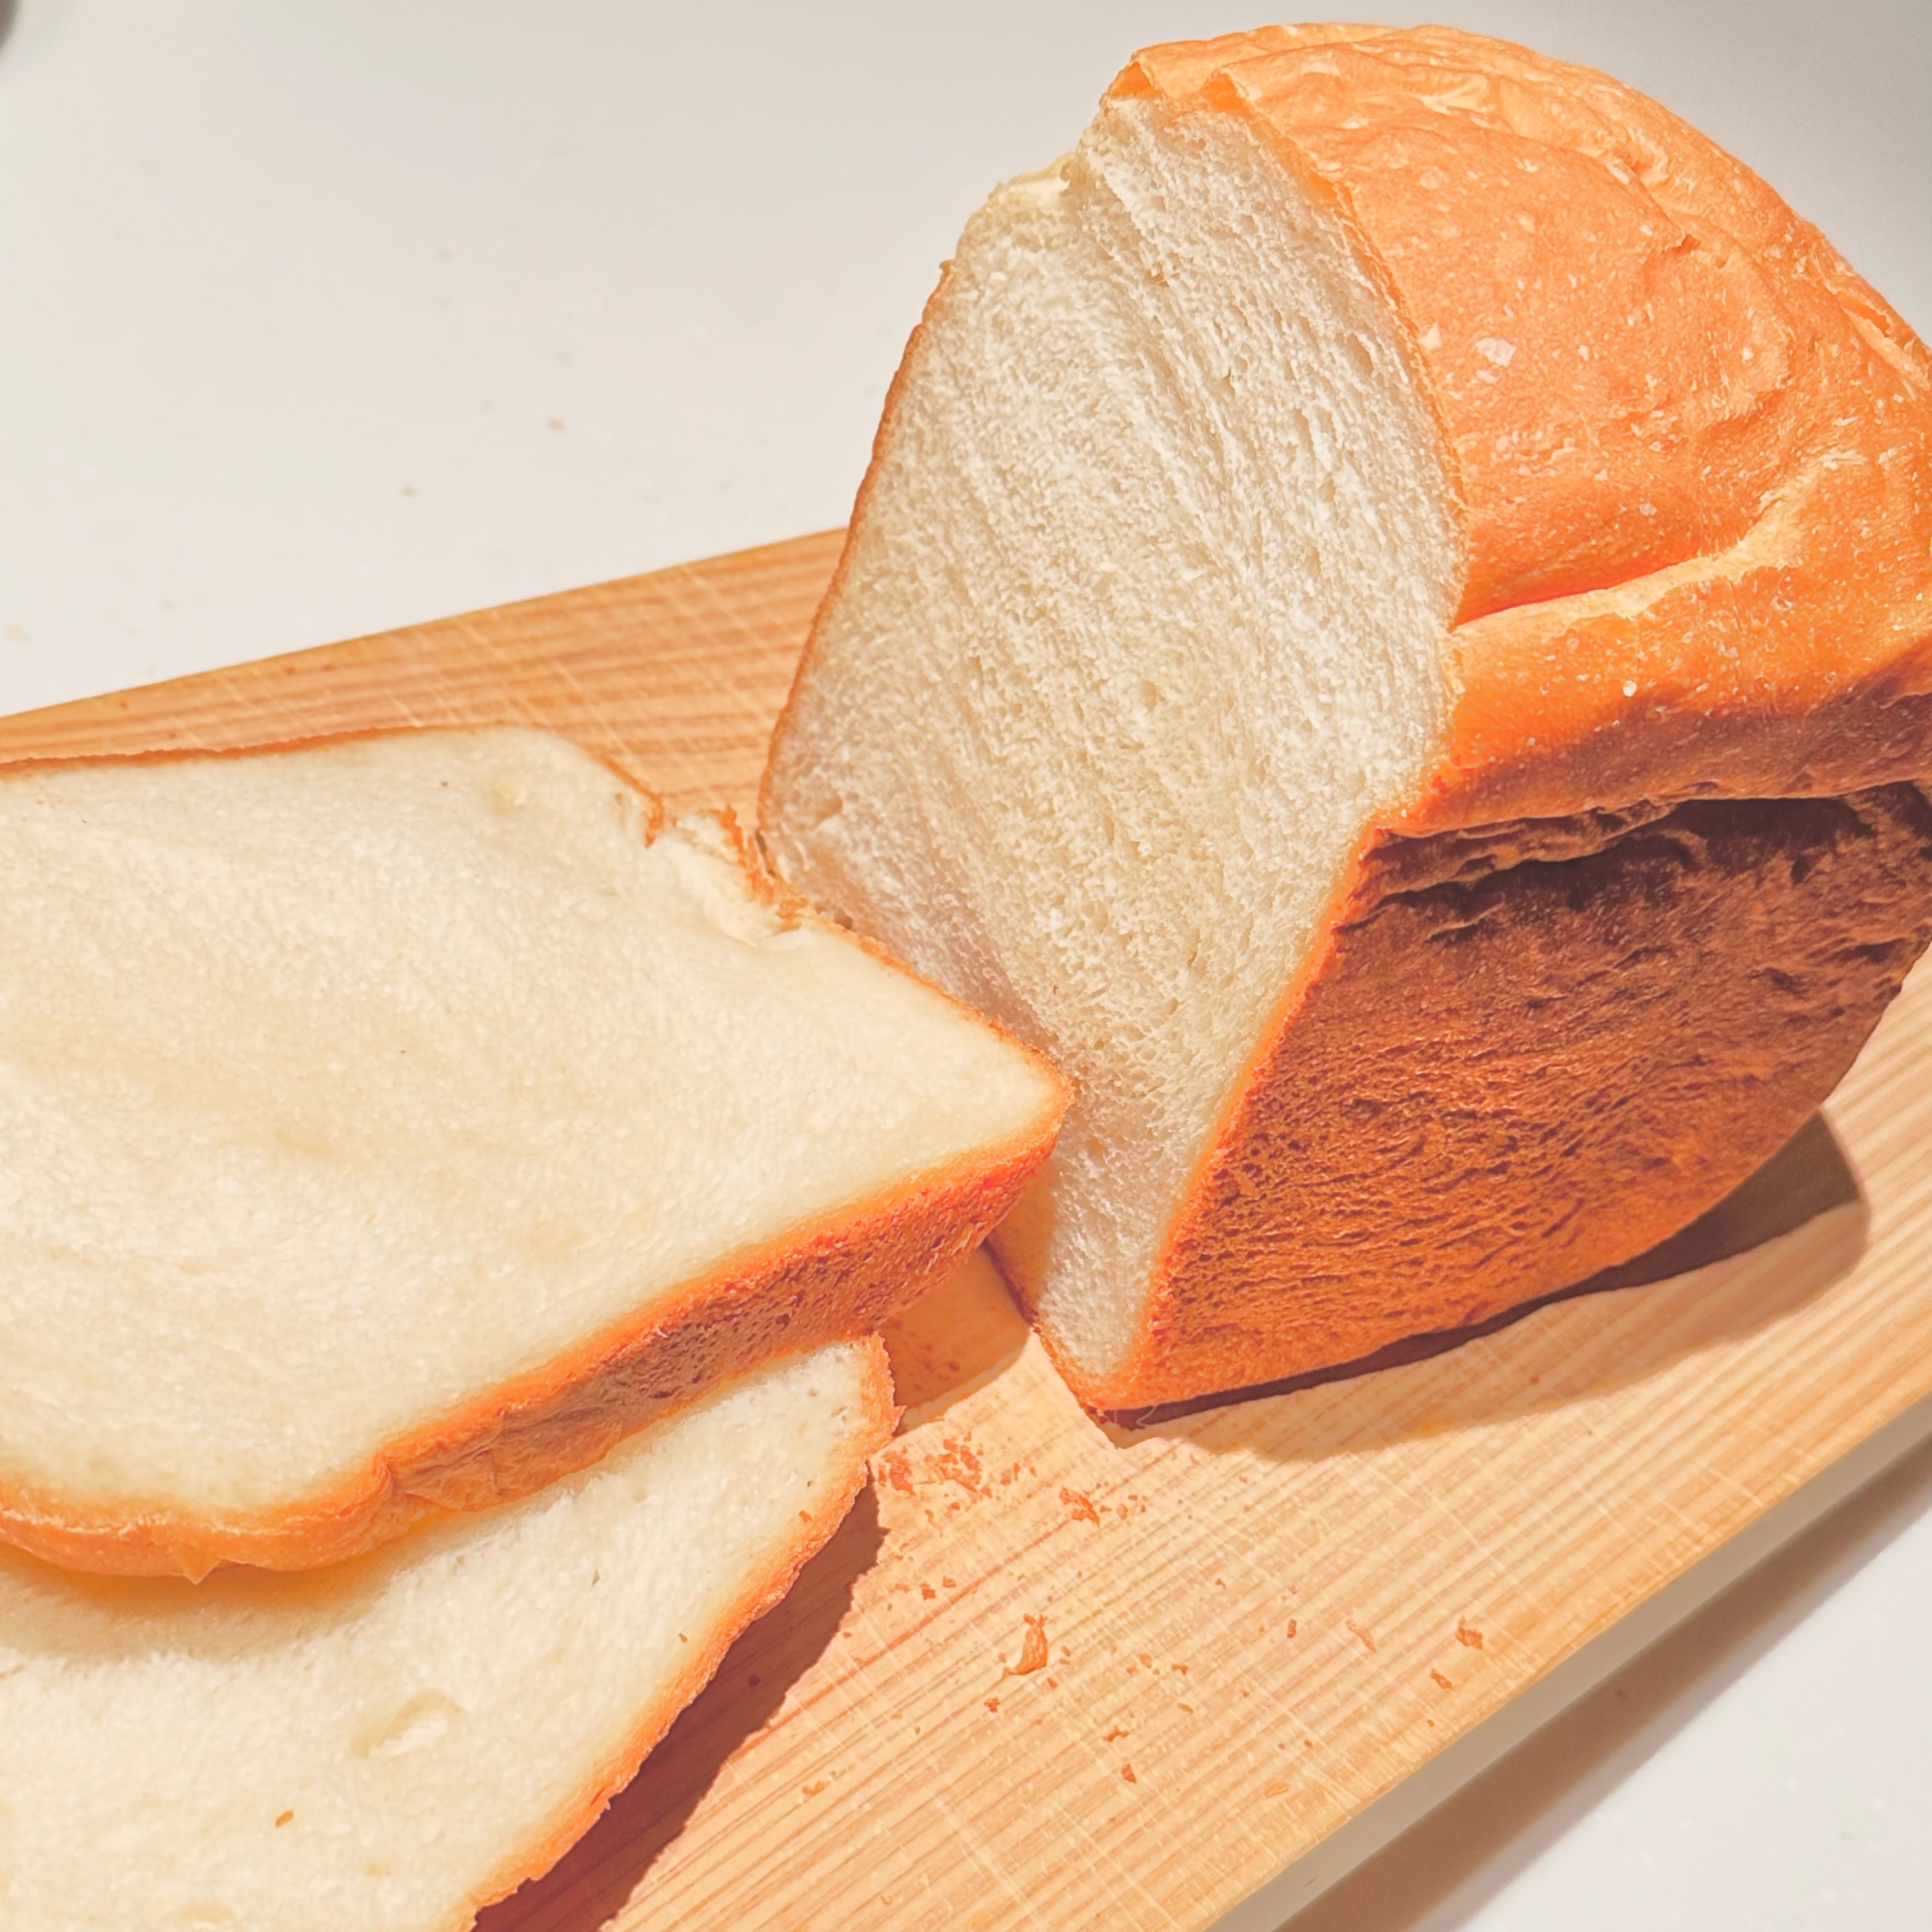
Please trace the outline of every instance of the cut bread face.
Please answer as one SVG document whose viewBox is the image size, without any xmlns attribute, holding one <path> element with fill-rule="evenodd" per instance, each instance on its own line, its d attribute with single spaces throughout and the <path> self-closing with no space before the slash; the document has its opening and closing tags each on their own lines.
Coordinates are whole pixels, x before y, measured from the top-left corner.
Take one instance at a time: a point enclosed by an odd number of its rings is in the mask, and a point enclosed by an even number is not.
<svg viewBox="0 0 1932 1932">
<path fill-rule="evenodd" d="M 865 1331 L 980 1236 L 1044 1152 L 1061 1107 L 1059 1083 L 1033 1055 L 836 928 L 762 896 L 716 822 L 651 833 L 652 802 L 583 752 L 549 734 L 507 729 L 401 734 L 261 754 L 27 770 L 0 781 L 0 1533 L 55 1560 L 97 1570 L 198 1575 L 221 1560 L 302 1568 L 367 1548 L 434 1508 L 487 1506 L 592 1461 L 622 1434 L 769 1353 Z"/>
<path fill-rule="evenodd" d="M 1457 597 L 1459 550 L 1436 435 L 1385 302 L 1340 227 L 1244 124 L 1207 115 L 1170 126 L 1145 102 L 1109 103 L 1062 171 L 1003 188 L 974 219 L 907 356 L 846 557 L 776 745 L 767 789 L 768 849 L 786 879 L 1042 1048 L 1070 1078 L 1078 1095 L 1049 1167 L 996 1238 L 1062 1351 L 1101 1378 L 1133 1346 L 1154 1263 L 1183 1184 L 1366 829 L 1414 791 L 1444 732 L 1449 695 L 1435 639 Z"/>
<path fill-rule="evenodd" d="M 0 1551 L 0 1927 L 9 1932 L 154 1932 L 162 1927 L 288 1932 L 352 1925 L 369 1932 L 463 1932 L 479 1909 L 559 1858 L 707 1680 L 737 1633 L 777 1601 L 844 1516 L 895 1422 L 882 1345 L 871 1339 L 784 1357 L 626 1440 L 604 1462 L 519 1503 L 432 1525 L 392 1548 L 324 1573 L 292 1577 L 231 1570 L 197 1586 L 179 1579 L 86 1577 Z"/>
<path fill-rule="evenodd" d="M 1861 797 L 1932 769 L 1932 359 L 1899 318 L 1760 181 L 1665 111 L 1605 76 L 1453 30 L 1304 26 L 1148 49 L 1126 68 L 1065 162 L 999 190 L 970 224 L 905 354 L 842 554 L 775 739 L 760 810 L 765 852 L 789 883 L 1051 1056 L 1077 1090 L 1058 1149 L 993 1243 L 1072 1388 L 1094 1408 L 1138 1410 L 1358 1359 L 1405 1333 L 1466 1323 L 1621 1261 L 1708 1206 L 1821 1101 L 1923 943 L 1932 885 L 1902 803 L 1865 814 L 1795 920 L 1871 949 L 1804 983 L 1842 1029 L 1789 1054 L 1773 999 L 1725 1046 L 1752 1073 L 1746 1093 L 1682 1047 L 1694 1113 L 1610 1148 L 1564 1241 L 1545 1241 L 1466 1108 L 1530 1165 L 1555 1159 L 1629 1073 L 1614 1027 L 1577 1032 L 1560 1068 L 1561 1105 L 1504 1106 L 1488 1078 L 1506 1040 L 1468 1038 L 1423 1092 L 1390 1004 L 1337 984 L 1377 950 L 1349 942 L 1416 847 L 1471 834 L 1485 857 L 1577 842 L 1603 815 L 1701 798 Z M 1458 990 L 1506 1034 L 1548 998 L 1503 923 L 1412 940 L 1457 961 Z M 1372 1145 L 1367 1209 L 1286 1224 L 1296 1179 Z M 1311 1026 L 1341 1010 L 1378 1018 L 1351 1038 L 1322 1036 L 1320 1065 L 1383 1076 L 1309 1092 Z M 1725 1006 L 1712 967 L 1686 952 L 1669 962 L 1688 1012 Z M 1604 973 L 1644 956 L 1642 932 L 1583 923 Z M 1467 1254 L 1444 1256 L 1431 1230 L 1453 1195 Z M 1423 1126 L 1388 1134 L 1387 1089 Z M 1748 894 L 1727 887 L 1719 918 L 1750 922 Z M 1725 1147 L 1722 1165 L 1680 1159 L 1695 1144 Z M 1388 984 L 1435 982 L 1407 956 Z"/>
</svg>

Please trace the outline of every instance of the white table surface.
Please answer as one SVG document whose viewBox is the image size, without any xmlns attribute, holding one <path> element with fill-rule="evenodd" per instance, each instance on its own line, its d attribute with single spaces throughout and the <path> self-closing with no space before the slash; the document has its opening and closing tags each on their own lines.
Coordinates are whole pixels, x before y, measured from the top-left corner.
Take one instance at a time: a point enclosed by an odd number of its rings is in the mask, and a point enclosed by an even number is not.
<svg viewBox="0 0 1932 1932">
<path fill-rule="evenodd" d="M 1236 8 L 1165 0 L 668 6 L 621 0 L 0 0 L 0 710 L 16 709 L 651 567 L 842 522 L 899 346 L 966 213 L 996 179 L 1048 161 L 1073 138 L 1119 61 L 1141 42 L 1254 23 Z M 1670 1927 L 1898 1932 L 1932 1920 L 1932 1455 L 1922 1450 L 1470 1785 L 1298 1918 L 1295 1932 L 1638 1932 Z M 1932 0 L 1451 0 L 1435 14 L 1608 68 L 1698 121 L 1816 219 L 1922 332 L 1932 331 Z"/>
</svg>

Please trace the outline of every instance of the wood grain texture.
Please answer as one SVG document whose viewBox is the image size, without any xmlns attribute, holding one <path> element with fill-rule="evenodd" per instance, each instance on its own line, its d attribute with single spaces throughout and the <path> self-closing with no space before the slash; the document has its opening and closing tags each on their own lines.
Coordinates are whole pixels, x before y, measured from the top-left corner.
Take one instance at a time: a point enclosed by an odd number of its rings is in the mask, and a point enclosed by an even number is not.
<svg viewBox="0 0 1932 1932">
<path fill-rule="evenodd" d="M 564 732 L 661 794 L 671 811 L 698 805 L 728 804 L 749 821 L 765 747 L 809 623 L 838 555 L 843 533 L 834 530 L 641 576 L 0 720 L 0 761 L 221 749 L 361 731 L 455 724 L 535 724 Z"/>
<path fill-rule="evenodd" d="M 1794 1144 L 1777 1198 L 1809 1188 L 1821 1211 L 1760 1246 L 1748 1203 L 1731 1215 L 1726 1255 L 1689 1274 L 1564 1302 L 1435 1358 L 1125 1434 L 1094 1425 L 1061 1386 L 982 1258 L 901 1321 L 890 1337 L 907 1418 L 867 1496 L 781 1607 L 753 1628 L 607 1816 L 554 1872 L 484 1915 L 485 1932 L 771 1927 L 785 1932 L 1200 1928 L 1932 1388 L 1932 979 L 1920 973 L 1886 1019 L 1818 1129 Z M 751 801 L 767 733 L 838 539 L 831 534 L 0 723 L 0 760 L 234 745 L 410 724 L 534 721 L 574 735 L 682 804 Z"/>
</svg>

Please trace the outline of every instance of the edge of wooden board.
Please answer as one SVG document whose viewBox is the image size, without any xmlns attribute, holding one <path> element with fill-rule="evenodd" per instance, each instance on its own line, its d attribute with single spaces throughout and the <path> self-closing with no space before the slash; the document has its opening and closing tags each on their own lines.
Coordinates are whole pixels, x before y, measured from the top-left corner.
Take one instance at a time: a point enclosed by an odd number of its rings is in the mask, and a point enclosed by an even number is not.
<svg viewBox="0 0 1932 1932">
<path fill-rule="evenodd" d="M 798 1931 L 1107 1926 L 1110 1932 L 1261 1928 L 1326 1884 L 1550 1711 L 1739 1571 L 1779 1529 L 1833 1500 L 1932 1397 L 1932 979 L 1917 974 L 1826 1112 L 1861 1184 L 1797 1231 L 1685 1276 L 1553 1306 L 1452 1354 L 1129 1433 L 1103 1430 L 1075 1406 L 980 1258 L 891 1333 L 907 1420 L 860 1508 L 785 1602 L 747 1634 L 630 1788 L 556 1871 L 484 1915 L 485 1932 L 768 1924 Z M 0 760 L 204 750 L 415 724 L 533 724 L 567 732 L 681 806 L 751 803 L 769 729 L 839 539 L 836 532 L 0 721 Z"/>
<path fill-rule="evenodd" d="M 1932 1437 L 1932 1399 L 1920 1400 L 1613 1623 L 1411 1775 L 1214 1920 L 1208 1932 L 1292 1932 L 1287 1922 L 1619 1671 L 1657 1645 L 1868 1486 L 1875 1483 Z"/>
</svg>

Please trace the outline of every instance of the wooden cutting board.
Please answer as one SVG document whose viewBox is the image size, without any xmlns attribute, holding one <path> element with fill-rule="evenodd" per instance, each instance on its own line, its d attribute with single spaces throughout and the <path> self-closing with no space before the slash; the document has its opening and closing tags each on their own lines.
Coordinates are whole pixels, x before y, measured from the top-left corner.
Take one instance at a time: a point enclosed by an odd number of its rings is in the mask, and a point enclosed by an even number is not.
<svg viewBox="0 0 1932 1932">
<path fill-rule="evenodd" d="M 902 1321 L 891 1338 L 906 1424 L 851 1518 L 782 1605 L 752 1630 L 603 1821 L 553 1874 L 484 1915 L 486 1932 L 733 1928 L 733 1932 L 1206 1927 L 1515 1701 L 1529 1687 L 1932 1394 L 1932 979 L 1917 978 L 1818 1122 L 1704 1230 L 1719 1259 L 1690 1274 L 1567 1301 L 1435 1358 L 1125 1435 L 1094 1425 L 1065 1394 L 982 1259 Z M 264 743 L 376 726 L 536 722 L 575 736 L 681 805 L 750 806 L 768 733 L 838 539 L 836 533 L 0 722 L 0 760 Z"/>
</svg>

